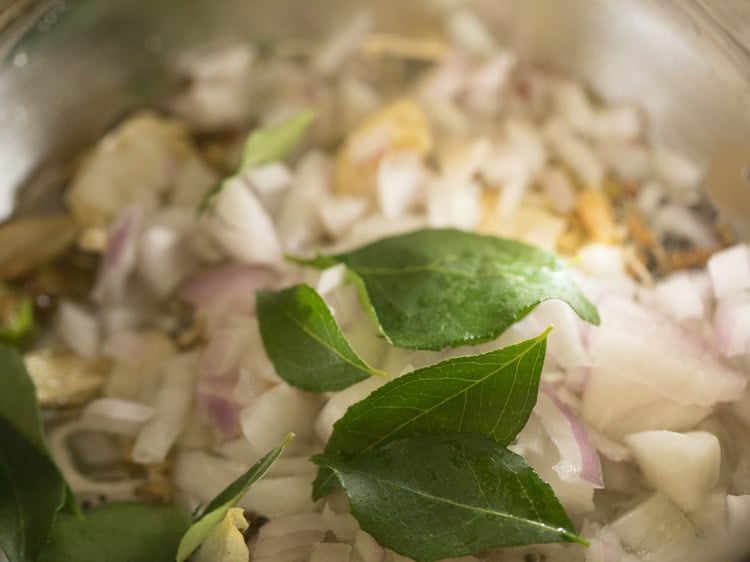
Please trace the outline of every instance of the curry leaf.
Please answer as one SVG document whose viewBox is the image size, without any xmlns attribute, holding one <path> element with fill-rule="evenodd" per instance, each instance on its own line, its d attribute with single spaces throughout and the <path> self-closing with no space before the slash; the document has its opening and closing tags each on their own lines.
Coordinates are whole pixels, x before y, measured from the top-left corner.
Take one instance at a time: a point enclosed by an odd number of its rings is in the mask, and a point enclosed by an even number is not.
<svg viewBox="0 0 750 562">
<path fill-rule="evenodd" d="M 240 166 L 236 173 L 225 179 L 207 194 L 199 205 L 198 214 L 202 214 L 211 207 L 229 181 L 236 176 L 259 166 L 282 159 L 297 146 L 312 123 L 316 115 L 316 111 L 312 108 L 308 108 L 293 115 L 279 124 L 272 127 L 255 129 L 248 136 L 244 144 Z"/>
<path fill-rule="evenodd" d="M 257 292 L 257 312 L 260 330 L 265 349 L 279 376 L 291 385 L 307 391 L 321 392 L 341 390 L 372 375 L 385 375 L 364 362 L 352 349 L 325 302 L 312 288 L 306 285 L 299 285 L 277 292 L 263 291 Z"/>
<path fill-rule="evenodd" d="M 34 386 L 26 370 L 21 356 L 12 348 L 0 342 L 0 381 L 2 388 L 0 395 L 0 520 L 0 547 L 5 551 L 11 562 L 18 561 L 36 560 L 40 549 L 49 536 L 56 515 L 67 499 L 74 512 L 77 507 L 74 497 L 68 493 L 64 480 L 51 457 L 44 440 L 39 407 Z"/>
<path fill-rule="evenodd" d="M 63 506 L 66 495 L 65 485 L 53 461 L 16 430 L 6 419 L 0 418 L 0 551 L 4 551 L 10 562 L 25 562 L 37 560 L 43 545 L 47 542 L 58 511 Z"/>
<path fill-rule="evenodd" d="M 190 524 L 190 516 L 185 510 L 173 505 L 153 505 L 123 502 L 108 504 L 86 511 L 84 520 L 65 513 L 59 515 L 50 541 L 42 551 L 40 562 L 58 562 L 65 561 L 88 562 L 139 562 L 147 560 L 151 562 L 173 562 L 180 538 Z"/>
<path fill-rule="evenodd" d="M 293 439 L 293 434 L 289 434 L 285 440 L 263 457 L 246 472 L 233 482 L 208 504 L 202 514 L 190 527 L 179 542 L 176 558 L 177 562 L 184 562 L 190 555 L 205 539 L 214 527 L 223 520 L 228 512 L 244 495 L 252 485 L 263 477 L 282 453 L 284 448 Z"/>
<path fill-rule="evenodd" d="M 362 527 L 381 544 L 405 556 L 424 562 L 476 553 L 490 548 L 565 541 L 586 544 L 576 533 L 574 527 L 549 486 L 543 482 L 523 458 L 492 441 L 478 435 L 455 435 L 415 436 L 391 442 L 380 448 L 356 455 L 328 454 L 312 457 L 315 462 L 334 471 L 348 496 L 352 511 Z"/>
<path fill-rule="evenodd" d="M 343 262 L 360 279 L 366 302 L 388 341 L 398 347 L 435 350 L 465 344 L 476 344 L 493 339 L 543 301 L 556 298 L 567 302 L 582 319 L 598 325 L 599 319 L 596 309 L 585 297 L 575 283 L 562 260 L 540 249 L 518 242 L 451 229 L 427 229 L 383 239 L 348 253 L 296 261 L 321 268 Z"/>
<path fill-rule="evenodd" d="M 419 434 L 460 433 L 478 433 L 502 445 L 508 445 L 525 425 L 536 402 L 549 329 L 535 338 L 480 355 L 453 358 L 403 375 L 376 390 L 366 398 L 350 407 L 341 419 L 336 422 L 325 448 L 326 453 L 358 454 L 377 448 L 390 441 Z M 313 495 L 317 499 L 333 491 L 336 486 L 335 478 L 325 469 L 320 469 L 314 485 Z"/>
</svg>

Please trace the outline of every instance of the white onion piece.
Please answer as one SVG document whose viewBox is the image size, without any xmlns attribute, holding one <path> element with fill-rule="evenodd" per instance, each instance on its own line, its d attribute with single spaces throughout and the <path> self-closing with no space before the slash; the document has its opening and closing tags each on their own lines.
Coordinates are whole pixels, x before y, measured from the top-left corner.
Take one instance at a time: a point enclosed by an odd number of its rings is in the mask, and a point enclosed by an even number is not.
<svg viewBox="0 0 750 562">
<path fill-rule="evenodd" d="M 685 511 L 690 512 L 701 508 L 719 479 L 721 453 L 718 439 L 713 434 L 703 431 L 690 432 L 683 434 L 670 431 L 646 431 L 627 435 L 624 439 L 632 451 L 634 459 L 649 482 L 679 507 Z"/>
<path fill-rule="evenodd" d="M 229 180 L 208 212 L 203 218 L 203 225 L 216 242 L 228 256 L 240 263 L 249 264 L 275 265 L 282 260 L 282 248 L 273 222 L 258 198 L 243 179 L 236 177 Z"/>
<path fill-rule="evenodd" d="M 202 354 L 199 366 L 199 370 L 202 377 L 218 377 L 224 375 L 237 366 L 241 357 L 243 344 L 242 335 L 238 330 L 222 329 L 213 333 Z"/>
<path fill-rule="evenodd" d="M 579 178 L 586 188 L 595 189 L 601 188 L 605 173 L 604 167 L 596 154 L 588 144 L 578 137 L 564 124 L 559 121 L 552 121 L 545 126 L 545 136 L 553 151 Z"/>
<path fill-rule="evenodd" d="M 575 81 L 562 79 L 554 81 L 551 88 L 552 100 L 555 111 L 568 127 L 581 134 L 587 133 L 591 128 L 591 124 L 594 114 L 594 110 L 588 94 L 581 84 Z"/>
<path fill-rule="evenodd" d="M 202 270 L 186 280 L 179 289 L 179 296 L 185 301 L 194 306 L 206 308 L 217 308 L 222 309 L 230 306 L 234 310 L 241 310 L 252 313 L 255 309 L 255 290 L 268 287 L 273 284 L 274 276 L 268 269 L 262 267 L 237 265 L 225 265 Z"/>
<path fill-rule="evenodd" d="M 108 231 L 107 246 L 92 294 L 92 299 L 98 303 L 122 301 L 128 281 L 135 268 L 137 263 L 138 236 L 147 211 L 144 203 L 134 203 L 123 209 L 117 216 Z"/>
<path fill-rule="evenodd" d="M 213 456 L 197 450 L 183 450 L 178 453 L 175 459 L 173 478 L 175 486 L 203 502 L 209 502 L 221 492 L 226 486 L 248 470 L 249 465 Z M 279 517 L 295 513 L 312 511 L 315 506 L 310 497 L 310 478 L 306 475 L 297 477 L 264 478 L 255 484 L 248 493 L 238 502 L 238 506 L 270 518 Z"/>
<path fill-rule="evenodd" d="M 197 387 L 197 406 L 224 436 L 233 436 L 237 430 L 241 406 L 234 399 L 236 384 L 235 376 L 215 376 L 207 377 L 203 376 L 199 381 Z"/>
<path fill-rule="evenodd" d="M 464 96 L 464 103 L 471 110 L 489 115 L 496 114 L 503 106 L 502 91 L 507 85 L 510 74 L 515 66 L 517 58 L 514 54 L 506 51 L 497 51 L 474 68 L 469 75 Z"/>
<path fill-rule="evenodd" d="M 651 154 L 644 144 L 625 141 L 607 139 L 607 140 L 597 143 L 596 148 L 597 154 L 607 167 L 611 168 L 620 179 L 627 182 L 638 182 L 644 181 L 639 190 L 639 204 L 640 197 L 649 186 L 656 186 L 655 182 L 648 180 L 651 170 Z M 663 189 L 657 185 L 658 200 L 665 194 Z M 648 215 L 648 210 L 642 207 Z"/>
<path fill-rule="evenodd" d="M 728 357 L 736 357 L 750 354 L 750 291 L 720 299 L 717 304 L 714 319 L 714 324 L 718 348 Z"/>
<path fill-rule="evenodd" d="M 461 184 L 449 183 L 439 179 L 428 183 L 427 215 L 430 227 L 436 228 L 451 227 L 466 230 L 474 229 L 478 223 L 481 215 L 481 190 L 479 185 L 472 181 Z"/>
<path fill-rule="evenodd" d="M 366 214 L 370 206 L 370 202 L 366 198 L 353 196 L 349 197 L 334 197 L 330 196 L 321 198 L 315 207 L 316 213 L 327 235 L 335 240 L 341 237 L 360 219 Z"/>
<path fill-rule="evenodd" d="M 142 335 L 136 332 L 130 331 L 118 331 L 107 338 L 104 342 L 102 348 L 102 354 L 130 365 L 136 365 L 145 352 L 146 344 Z"/>
<path fill-rule="evenodd" d="M 695 282 L 693 281 L 691 273 L 677 272 L 670 275 L 656 284 L 651 297 L 645 292 L 641 291 L 641 301 L 647 304 L 653 304 L 666 313 L 679 320 L 691 319 L 699 319 L 703 317 L 705 312 L 705 306 L 704 301 Z"/>
<path fill-rule="evenodd" d="M 478 16 L 469 10 L 465 9 L 456 9 L 451 11 L 446 23 L 448 32 L 452 41 L 462 48 L 472 53 L 484 55 L 494 52 L 497 48 L 493 35 L 488 30 Z"/>
<path fill-rule="evenodd" d="M 137 269 L 141 277 L 156 295 L 163 297 L 172 292 L 191 272 L 196 266 L 195 260 L 190 253 L 186 243 L 186 238 L 195 225 L 195 221 L 192 211 L 173 209 L 159 213 L 145 224 L 139 240 Z"/>
<path fill-rule="evenodd" d="M 57 332 L 65 344 L 79 355 L 86 358 L 91 359 L 97 357 L 100 339 L 100 327 L 97 318 L 80 306 L 64 299 L 60 304 L 58 309 Z"/>
<path fill-rule="evenodd" d="M 104 495 L 108 501 L 119 500 L 132 500 L 135 496 L 135 490 L 143 481 L 132 479 L 114 481 L 94 480 L 80 471 L 76 465 L 69 447 L 68 442 L 71 436 L 80 431 L 89 431 L 93 428 L 87 427 L 83 420 L 78 419 L 61 425 L 50 432 L 49 441 L 50 450 L 57 466 L 71 489 L 79 496 L 91 495 L 98 498 Z"/>
<path fill-rule="evenodd" d="M 286 252 L 295 253 L 305 250 L 309 245 L 319 240 L 323 234 L 323 226 L 316 210 L 318 204 L 320 200 L 330 195 L 332 182 L 332 166 L 330 157 L 319 151 L 311 151 L 304 156 L 297 166 L 290 189 L 280 208 L 277 222 L 279 236 L 283 247 Z"/>
<path fill-rule="evenodd" d="M 313 428 L 313 419 L 317 414 L 320 407 L 315 395 L 305 393 L 284 384 L 280 384 L 260 395 L 254 402 L 242 409 L 240 421 L 244 435 L 258 451 L 267 451 L 277 445 L 288 433 L 292 432 L 296 434 L 295 444 L 307 440 L 312 436 Z"/>
<path fill-rule="evenodd" d="M 309 560 L 311 562 L 349 562 L 352 549 L 352 546 L 348 544 L 338 543 L 318 543 L 313 546 Z"/>
<path fill-rule="evenodd" d="M 714 296 L 719 299 L 750 289 L 750 249 L 747 244 L 738 244 L 714 254 L 707 262 L 707 268 L 712 284 Z"/>
<path fill-rule="evenodd" d="M 381 377 L 373 376 L 354 384 L 347 388 L 332 395 L 323 407 L 316 418 L 314 425 L 316 435 L 323 441 L 327 441 L 333 430 L 334 423 L 339 420 L 350 406 L 359 401 L 365 398 L 373 391 L 387 382 Z"/>
<path fill-rule="evenodd" d="M 402 151 L 398 152 L 388 152 L 379 160 L 376 176 L 376 184 L 379 206 L 384 216 L 391 218 L 401 215 L 415 207 L 424 197 L 422 191 L 426 177 L 426 171 L 419 154 L 412 151 Z"/>
<path fill-rule="evenodd" d="M 385 562 L 387 554 L 386 550 L 379 545 L 371 535 L 364 531 L 359 530 L 354 538 L 353 547 L 353 553 L 354 559 L 358 562 Z"/>
<path fill-rule="evenodd" d="M 589 123 L 587 134 L 596 139 L 611 140 L 632 141 L 637 139 L 641 135 L 643 122 L 641 113 L 635 106 L 621 105 L 620 106 L 606 107 L 595 110 L 592 115 Z"/>
<path fill-rule="evenodd" d="M 364 10 L 358 12 L 344 24 L 337 27 L 337 32 L 329 36 L 313 58 L 312 65 L 321 75 L 330 76 L 337 72 L 344 63 L 354 54 L 373 24 L 373 18 L 369 12 Z"/>
<path fill-rule="evenodd" d="M 562 480 L 575 483 L 584 483 L 596 488 L 603 488 L 601 467 L 597 453 L 592 445 L 585 429 L 578 418 L 567 405 L 560 401 L 551 388 L 545 384 L 541 384 L 538 399 L 533 411 L 540 420 L 545 430 L 557 448 L 560 454 L 560 461 L 552 467 Z"/>
<path fill-rule="evenodd" d="M 278 210 L 283 196 L 290 186 L 292 179 L 292 174 L 288 167 L 283 162 L 275 161 L 249 170 L 244 173 L 244 178 L 248 181 L 262 201 L 264 206 L 273 216 Z"/>
<path fill-rule="evenodd" d="M 189 87 L 175 99 L 174 106 L 177 111 L 186 117 L 188 121 L 208 130 L 235 125 L 245 120 L 250 106 L 247 102 L 250 80 L 250 71 L 256 57 L 255 51 L 249 44 L 242 42 L 234 46 L 204 52 L 190 53 L 180 63 L 180 73 L 190 78 Z"/>
<path fill-rule="evenodd" d="M 133 461 L 143 464 L 163 463 L 169 451 L 187 424 L 193 400 L 193 379 L 196 368 L 197 356 L 193 353 L 186 353 L 175 357 L 163 366 L 164 371 L 162 383 L 154 399 L 153 407 L 156 413 L 139 432 L 132 450 Z"/>
<path fill-rule="evenodd" d="M 287 515 L 270 521 L 261 527 L 255 544 L 252 550 L 252 559 L 256 562 L 262 560 L 274 561 L 283 560 L 307 560 L 313 545 L 323 540 L 326 531 L 322 516 L 318 513 L 298 513 L 291 515 Z"/>
<path fill-rule="evenodd" d="M 529 314 L 528 318 L 536 323 L 537 328 L 541 331 L 548 326 L 553 325 L 555 329 L 547 337 L 547 354 L 561 367 L 567 370 L 572 368 L 587 367 L 591 366 L 591 359 L 584 345 L 583 336 L 583 322 L 567 304 L 557 299 L 553 299 L 541 303 Z"/>
<path fill-rule="evenodd" d="M 561 168 L 557 166 L 551 166 L 542 173 L 539 180 L 542 188 L 545 194 L 555 210 L 561 214 L 568 214 L 574 209 L 577 199 L 575 188 L 567 173 Z"/>
<path fill-rule="evenodd" d="M 93 429 L 123 435 L 135 436 L 146 422 L 150 420 L 155 414 L 154 408 L 138 402 L 113 398 L 99 398 L 88 403 L 81 415 L 81 419 L 85 425 Z"/>
<path fill-rule="evenodd" d="M 633 302 L 617 297 L 608 297 L 598 303 L 602 325 L 589 331 L 589 345 L 593 366 L 583 395 L 582 412 L 585 419 L 608 435 L 617 436 L 649 429 L 685 430 L 693 426 L 709 413 L 714 404 L 736 400 L 746 388 L 746 377 L 728 363 L 709 342 L 665 316 Z"/>
<path fill-rule="evenodd" d="M 360 529 L 359 525 L 354 516 L 347 512 L 338 513 L 332 509 L 330 503 L 326 503 L 322 511 L 322 515 L 326 528 L 332 532 L 338 541 L 352 543 Z"/>
<path fill-rule="evenodd" d="M 655 494 L 628 511 L 613 522 L 611 527 L 629 549 L 635 552 L 648 552 L 651 560 L 662 562 L 677 562 L 707 560 L 706 553 L 701 551 L 701 545 L 695 536 L 695 531 L 683 512 L 661 494 Z"/>
</svg>

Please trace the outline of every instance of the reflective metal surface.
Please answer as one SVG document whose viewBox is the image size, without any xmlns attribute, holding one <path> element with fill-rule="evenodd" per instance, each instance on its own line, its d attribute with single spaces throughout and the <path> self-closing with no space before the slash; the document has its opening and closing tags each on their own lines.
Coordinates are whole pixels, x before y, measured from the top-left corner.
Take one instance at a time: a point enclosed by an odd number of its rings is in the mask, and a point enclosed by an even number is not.
<svg viewBox="0 0 750 562">
<path fill-rule="evenodd" d="M 56 184 L 55 166 L 98 137 L 132 107 L 157 103 L 175 84 L 171 67 L 178 53 L 189 46 L 226 42 L 243 38 L 263 41 L 286 37 L 321 35 L 365 1 L 226 0 L 220 3 L 203 0 L 162 0 L 155 2 L 116 0 L 59 0 L 38 5 L 6 31 L 0 47 L 0 213 L 18 187 L 34 179 L 21 207 L 38 203 L 33 188 Z M 648 112 L 653 141 L 667 143 L 698 159 L 707 169 L 707 192 L 743 238 L 750 239 L 750 60 L 750 2 L 742 0 L 672 2 L 664 0 L 479 0 L 475 2 L 501 41 L 511 44 L 525 57 L 579 76 L 604 98 L 632 100 Z M 437 7 L 457 1 L 382 0 L 370 3 L 381 29 L 422 33 L 439 33 Z"/>
</svg>

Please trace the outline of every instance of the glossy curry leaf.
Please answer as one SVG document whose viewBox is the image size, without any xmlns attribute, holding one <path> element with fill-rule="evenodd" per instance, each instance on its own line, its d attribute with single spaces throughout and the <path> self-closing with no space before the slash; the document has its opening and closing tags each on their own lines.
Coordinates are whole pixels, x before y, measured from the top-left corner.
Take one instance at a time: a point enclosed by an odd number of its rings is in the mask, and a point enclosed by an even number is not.
<svg viewBox="0 0 750 562">
<path fill-rule="evenodd" d="M 351 347 L 323 299 L 308 285 L 298 285 L 278 292 L 260 291 L 257 295 L 257 312 L 260 330 L 265 349 L 279 376 L 291 385 L 307 391 L 322 392 L 341 390 L 372 375 L 384 375 L 363 361 Z"/>
<path fill-rule="evenodd" d="M 123 502 L 108 504 L 86 511 L 83 519 L 64 513 L 60 514 L 50 541 L 42 551 L 40 562 L 59 562 L 64 561 L 87 562 L 173 562 L 180 538 L 190 524 L 190 516 L 185 510 L 173 505 L 153 505 Z"/>
<path fill-rule="evenodd" d="M 350 407 L 341 419 L 337 421 L 325 448 L 326 453 L 358 454 L 377 448 L 390 441 L 419 434 L 461 433 L 465 432 L 480 434 L 502 445 L 508 445 L 525 425 L 537 399 L 539 383 L 546 347 L 547 330 L 538 337 L 504 348 L 479 355 L 453 358 L 403 375 L 376 390 L 366 398 Z M 315 482 L 313 494 L 315 498 L 323 497 L 335 489 L 336 483 L 329 470 L 321 469 Z"/>
<path fill-rule="evenodd" d="M 177 562 L 184 562 L 192 553 L 206 538 L 214 527 L 223 521 L 230 508 L 236 504 L 254 483 L 263 478 L 268 471 L 281 454 L 286 446 L 294 436 L 290 433 L 285 440 L 262 458 L 246 472 L 233 482 L 208 504 L 202 514 L 190 527 L 179 542 L 176 558 Z"/>
<path fill-rule="evenodd" d="M 27 372 L 21 356 L 12 348 L 0 342 L 0 381 L 2 388 L 0 395 L 0 545 L 12 562 L 36 560 L 39 550 L 49 536 L 56 515 L 67 499 L 71 507 L 77 507 L 72 494 L 68 495 L 64 480 L 51 457 L 44 440 L 39 407 L 34 386 Z"/>
<path fill-rule="evenodd" d="M 417 231 L 380 240 L 348 253 L 326 256 L 300 262 L 322 268 L 343 262 L 360 280 L 366 302 L 388 341 L 398 347 L 434 350 L 465 344 L 476 344 L 493 339 L 544 300 L 560 299 L 568 303 L 582 319 L 597 324 L 599 319 L 596 309 L 585 297 L 572 279 L 563 261 L 553 255 L 523 243 L 451 229 Z"/>
<path fill-rule="evenodd" d="M 312 108 L 308 108 L 297 113 L 280 123 L 272 127 L 254 129 L 248 136 L 244 144 L 240 166 L 236 173 L 225 179 L 205 196 L 200 205 L 198 211 L 199 216 L 211 207 L 228 182 L 234 177 L 259 166 L 285 158 L 300 142 L 316 116 L 316 111 Z"/>
<path fill-rule="evenodd" d="M 48 539 L 58 512 L 64 503 L 66 495 L 65 485 L 53 461 L 36 447 L 5 419 L 0 418 L 0 550 L 4 551 L 10 562 L 27 562 L 37 560 L 42 547 Z"/>
<path fill-rule="evenodd" d="M 585 543 L 576 533 L 574 527 L 549 486 L 543 482 L 523 458 L 492 441 L 478 435 L 421 435 L 394 441 L 366 453 L 356 455 L 330 454 L 313 457 L 315 462 L 334 471 L 349 499 L 352 511 L 362 527 L 381 544 L 405 556 L 424 562 L 450 557 L 473 554 L 491 548 L 563 541 Z"/>
</svg>

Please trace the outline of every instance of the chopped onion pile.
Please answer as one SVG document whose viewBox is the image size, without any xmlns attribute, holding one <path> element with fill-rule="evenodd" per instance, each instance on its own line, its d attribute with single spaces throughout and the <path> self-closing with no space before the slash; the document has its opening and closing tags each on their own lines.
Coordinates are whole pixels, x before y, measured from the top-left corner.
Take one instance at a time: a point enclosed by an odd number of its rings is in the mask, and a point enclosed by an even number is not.
<svg viewBox="0 0 750 562">
<path fill-rule="evenodd" d="M 62 302 L 52 343 L 79 355 L 78 370 L 95 366 L 104 373 L 100 396 L 87 403 L 79 419 L 55 433 L 51 446 L 75 492 L 131 498 L 164 462 L 171 466 L 169 494 L 190 509 L 207 502 L 291 431 L 297 434 L 284 459 L 238 503 L 244 511 L 229 514 L 196 555 L 196 560 L 382 562 L 406 559 L 382 547 L 359 527 L 339 493 L 315 503 L 309 494 L 314 468 L 305 459 L 319 451 L 346 409 L 386 381 L 375 376 L 339 392 L 317 395 L 296 390 L 280 380 L 263 349 L 256 318 L 255 292 L 304 282 L 317 287 L 359 355 L 392 377 L 457 354 L 484 351 L 513 343 L 552 324 L 540 395 L 527 426 L 512 445 L 547 480 L 591 547 L 550 545 L 501 550 L 482 559 L 502 561 L 540 559 L 594 562 L 729 560 L 750 545 L 750 452 L 747 379 L 750 362 L 750 249 L 744 244 L 729 246 L 701 208 L 702 167 L 674 151 L 645 144 L 645 117 L 630 104 L 601 105 L 577 82 L 525 65 L 497 44 L 476 14 L 446 9 L 446 27 L 452 43 L 442 44 L 441 56 L 420 61 L 428 69 L 412 84 L 389 84 L 387 68 L 405 64 L 399 53 L 382 57 L 370 14 L 360 14 L 307 56 L 293 58 L 244 46 L 192 54 L 181 63 L 189 84 L 172 105 L 185 121 L 142 112 L 112 131 L 80 166 L 67 198 L 84 235 L 107 232 L 96 283 L 87 303 Z M 475 348 L 431 352 L 388 349 L 362 309 L 340 266 L 316 274 L 285 261 L 283 256 L 338 251 L 414 228 L 451 226 L 524 241 L 567 257 L 588 297 L 598 305 L 601 326 L 586 325 L 562 302 L 545 302 L 495 341 Z M 219 183 L 225 169 L 237 169 L 240 138 L 215 132 L 245 131 L 250 123 L 271 125 L 312 104 L 319 112 L 306 140 L 287 157 L 231 176 L 206 212 L 195 216 L 202 198 Z M 83 429 L 125 439 L 125 460 L 142 468 L 143 479 L 98 483 L 75 463 L 66 439 Z M 77 377 L 54 368 L 55 354 L 39 373 L 57 373 L 44 387 L 61 391 Z M 269 519 L 243 549 L 242 532 L 255 516 Z M 210 149 L 193 141 L 190 129 L 211 140 Z M 419 59 L 419 39 L 408 39 Z"/>
</svg>

